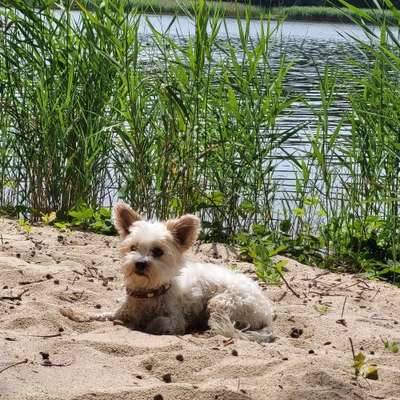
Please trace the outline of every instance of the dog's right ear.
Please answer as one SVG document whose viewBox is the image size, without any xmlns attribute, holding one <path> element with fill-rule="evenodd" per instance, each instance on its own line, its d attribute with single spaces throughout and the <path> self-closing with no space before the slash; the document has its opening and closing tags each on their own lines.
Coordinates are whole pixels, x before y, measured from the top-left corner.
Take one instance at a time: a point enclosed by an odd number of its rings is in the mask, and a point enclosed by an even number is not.
<svg viewBox="0 0 400 400">
<path fill-rule="evenodd" d="M 140 215 L 136 212 L 124 202 L 120 201 L 114 206 L 113 211 L 113 217 L 114 225 L 123 240 L 129 233 L 129 227 L 135 222 L 141 219 Z"/>
<path fill-rule="evenodd" d="M 167 221 L 166 224 L 167 229 L 171 232 L 176 242 L 181 250 L 184 251 L 188 250 L 194 243 L 197 239 L 200 227 L 200 220 L 196 215 L 187 214 L 177 219 Z"/>
</svg>

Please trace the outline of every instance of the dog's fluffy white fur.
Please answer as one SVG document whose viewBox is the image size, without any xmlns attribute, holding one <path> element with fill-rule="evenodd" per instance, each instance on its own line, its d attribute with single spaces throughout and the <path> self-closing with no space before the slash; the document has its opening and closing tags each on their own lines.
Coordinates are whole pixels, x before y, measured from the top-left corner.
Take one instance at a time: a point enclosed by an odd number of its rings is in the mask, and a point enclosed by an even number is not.
<svg viewBox="0 0 400 400">
<path fill-rule="evenodd" d="M 131 323 L 135 329 L 155 334 L 182 334 L 193 329 L 210 328 L 212 333 L 229 337 L 244 338 L 261 342 L 272 341 L 272 320 L 273 310 L 272 305 L 255 282 L 242 274 L 217 265 L 187 261 L 183 253 L 189 249 L 197 238 L 200 225 L 199 219 L 193 215 L 185 215 L 175 220 L 170 220 L 164 223 L 145 221 L 125 203 L 119 202 L 114 208 L 114 222 L 122 240 L 120 249 L 123 256 L 122 270 L 128 294 L 125 301 L 115 313 L 85 317 L 70 309 L 63 309 L 62 313 L 70 318 L 78 321 L 116 319 Z M 128 293 L 135 292 L 151 293 L 164 285 L 170 288 L 165 293 L 148 298 L 137 298 Z"/>
</svg>

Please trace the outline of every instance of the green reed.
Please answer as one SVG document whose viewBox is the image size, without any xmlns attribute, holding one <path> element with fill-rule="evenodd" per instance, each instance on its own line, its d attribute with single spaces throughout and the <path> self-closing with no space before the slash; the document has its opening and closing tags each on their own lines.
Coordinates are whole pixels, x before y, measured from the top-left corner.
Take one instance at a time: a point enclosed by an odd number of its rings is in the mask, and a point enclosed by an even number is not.
<svg viewBox="0 0 400 400">
<path fill-rule="evenodd" d="M 309 148 L 304 161 L 292 160 L 297 171 L 297 186 L 292 207 L 292 236 L 295 246 L 301 246 L 309 252 L 307 261 L 320 263 L 322 251 L 322 265 L 366 272 L 373 276 L 383 276 L 394 281 L 398 281 L 400 270 L 399 256 L 400 244 L 400 222 L 399 218 L 400 198 L 399 184 L 400 174 L 399 86 L 400 70 L 400 44 L 392 28 L 353 6 L 354 20 L 363 30 L 365 37 L 352 37 L 359 51 L 359 58 L 348 55 L 348 62 L 353 64 L 353 72 L 340 74 L 327 68 L 320 76 L 320 89 L 321 105 L 314 111 L 317 124 L 317 129 L 309 134 Z M 343 90 L 346 86 L 346 97 L 350 107 L 340 120 L 329 123 L 331 108 L 335 103 L 336 93 Z M 398 13 L 388 0 L 385 5 L 390 8 L 392 20 L 400 21 Z M 349 135 L 340 135 L 345 126 L 350 126 Z M 296 253 L 291 242 L 288 252 Z M 338 82 L 342 82 L 342 87 L 337 91 Z M 376 28 L 370 26 L 374 21 Z"/>
</svg>

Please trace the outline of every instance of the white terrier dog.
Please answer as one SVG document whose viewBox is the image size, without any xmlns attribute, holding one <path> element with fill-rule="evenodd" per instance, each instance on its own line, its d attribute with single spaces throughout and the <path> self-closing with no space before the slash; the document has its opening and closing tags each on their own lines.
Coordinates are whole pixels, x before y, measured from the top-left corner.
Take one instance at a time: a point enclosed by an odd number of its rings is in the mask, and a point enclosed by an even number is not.
<svg viewBox="0 0 400 400">
<path fill-rule="evenodd" d="M 125 203 L 120 202 L 115 205 L 113 215 L 115 225 L 122 239 L 121 252 L 124 257 L 122 269 L 126 290 L 126 300 L 115 313 L 85 317 L 68 308 L 61 310 L 62 314 L 76 321 L 101 320 L 119 320 L 131 323 L 135 329 L 154 334 L 181 334 L 194 329 L 203 329 L 208 326 L 213 334 L 219 334 L 229 337 L 244 338 L 261 342 L 272 341 L 272 320 L 273 310 L 272 305 L 255 282 L 244 275 L 216 265 L 187 261 L 184 256 L 184 252 L 191 248 L 197 238 L 200 225 L 199 219 L 193 215 L 186 215 L 174 220 L 170 220 L 165 223 L 145 221 Z"/>
</svg>

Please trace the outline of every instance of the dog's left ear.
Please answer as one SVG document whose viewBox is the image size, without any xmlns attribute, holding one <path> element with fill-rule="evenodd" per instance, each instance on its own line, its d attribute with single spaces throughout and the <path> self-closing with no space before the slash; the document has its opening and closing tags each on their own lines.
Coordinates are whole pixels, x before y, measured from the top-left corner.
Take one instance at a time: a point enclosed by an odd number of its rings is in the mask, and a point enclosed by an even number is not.
<svg viewBox="0 0 400 400">
<path fill-rule="evenodd" d="M 141 219 L 140 215 L 136 212 L 127 204 L 121 201 L 120 201 L 113 207 L 113 219 L 115 227 L 123 240 L 129 233 L 129 227 L 136 221 Z"/>
<path fill-rule="evenodd" d="M 196 240 L 198 236 L 200 227 L 200 219 L 194 215 L 188 214 L 176 219 L 167 221 L 166 224 L 167 229 L 171 232 L 176 242 L 180 248 L 184 251 L 188 250 L 192 246 Z"/>
</svg>

